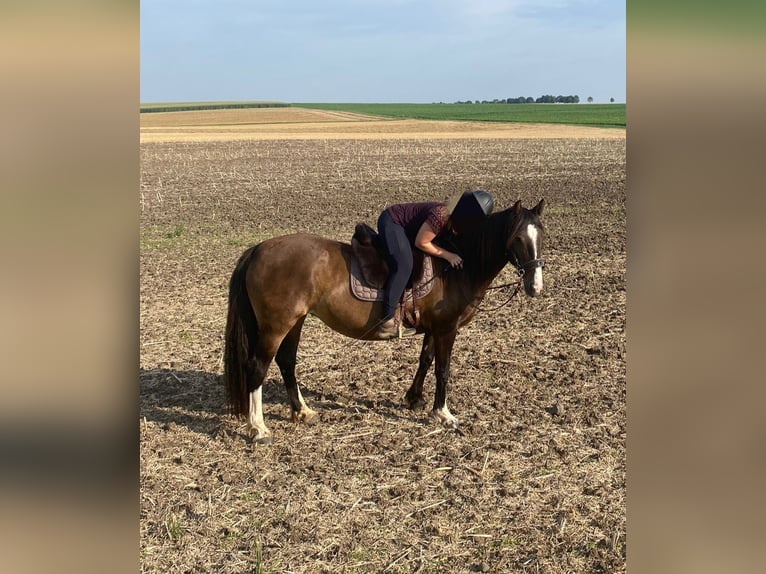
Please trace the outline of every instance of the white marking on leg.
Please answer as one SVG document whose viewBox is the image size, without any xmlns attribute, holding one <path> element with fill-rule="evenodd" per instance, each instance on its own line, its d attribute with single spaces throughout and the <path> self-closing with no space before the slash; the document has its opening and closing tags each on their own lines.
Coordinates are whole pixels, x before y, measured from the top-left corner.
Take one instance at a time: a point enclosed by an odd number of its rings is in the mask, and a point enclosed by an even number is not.
<svg viewBox="0 0 766 574">
<path fill-rule="evenodd" d="M 271 432 L 266 426 L 263 418 L 262 395 L 262 384 L 254 391 L 250 393 L 250 405 L 248 421 L 251 427 L 255 432 L 255 437 L 256 441 L 263 442 L 270 440 Z"/>
<path fill-rule="evenodd" d="M 434 416 L 445 426 L 453 428 L 457 428 L 458 422 L 456 418 L 451 413 L 448 408 L 445 399 L 445 403 L 442 408 L 436 409 L 433 412 Z"/>
<path fill-rule="evenodd" d="M 308 408 L 301 393 L 299 386 L 296 383 L 296 388 L 298 399 L 301 405 L 301 410 L 307 409 Z"/>
<path fill-rule="evenodd" d="M 293 418 L 295 422 L 303 422 L 310 423 L 316 416 L 316 412 L 308 407 L 303 398 L 298 385 L 296 383 L 296 389 L 299 402 L 301 406 L 299 413 L 294 413 Z"/>
<path fill-rule="evenodd" d="M 532 224 L 527 225 L 527 233 L 532 244 L 532 258 L 533 260 L 538 258 L 538 229 Z M 543 282 L 542 267 L 535 267 L 532 284 L 535 295 L 540 294 L 543 288 Z"/>
</svg>

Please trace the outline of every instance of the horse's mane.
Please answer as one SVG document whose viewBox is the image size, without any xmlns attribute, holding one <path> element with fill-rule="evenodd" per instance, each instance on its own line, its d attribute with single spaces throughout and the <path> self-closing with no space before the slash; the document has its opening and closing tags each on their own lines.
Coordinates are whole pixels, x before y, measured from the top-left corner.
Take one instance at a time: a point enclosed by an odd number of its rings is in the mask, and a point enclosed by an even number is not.
<svg viewBox="0 0 766 574">
<path fill-rule="evenodd" d="M 464 268 L 472 279 L 483 279 L 487 275 L 498 272 L 506 264 L 506 245 L 519 233 L 525 222 L 532 222 L 542 230 L 542 225 L 537 217 L 533 216 L 529 210 L 523 209 L 517 218 L 513 208 L 509 208 L 490 215 L 482 221 L 478 229 L 470 232 L 458 233 L 450 232 L 441 237 L 439 242 L 443 247 L 458 252 L 464 260 Z"/>
</svg>

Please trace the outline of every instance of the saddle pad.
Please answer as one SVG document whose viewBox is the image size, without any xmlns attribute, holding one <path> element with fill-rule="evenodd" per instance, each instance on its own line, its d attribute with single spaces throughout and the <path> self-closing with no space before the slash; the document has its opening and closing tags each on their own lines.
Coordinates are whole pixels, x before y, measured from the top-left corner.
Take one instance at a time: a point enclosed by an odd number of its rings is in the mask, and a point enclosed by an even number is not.
<svg viewBox="0 0 766 574">
<path fill-rule="evenodd" d="M 350 288 L 353 295 L 358 299 L 364 301 L 383 301 L 383 291 L 368 285 L 364 282 L 357 259 L 351 257 L 350 274 Z M 433 283 L 433 272 L 432 257 L 426 256 L 423 263 L 423 272 L 421 277 L 416 283 L 414 287 L 416 298 L 422 298 L 429 294 L 432 289 Z M 407 289 L 404 294 L 403 301 L 408 301 L 412 299 L 412 290 Z"/>
</svg>

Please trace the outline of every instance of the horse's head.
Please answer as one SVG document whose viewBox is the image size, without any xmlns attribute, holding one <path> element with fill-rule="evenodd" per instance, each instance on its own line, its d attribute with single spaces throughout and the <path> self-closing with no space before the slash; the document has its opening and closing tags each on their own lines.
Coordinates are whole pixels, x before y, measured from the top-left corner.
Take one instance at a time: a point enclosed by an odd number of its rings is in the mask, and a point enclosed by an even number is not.
<svg viewBox="0 0 766 574">
<path fill-rule="evenodd" d="M 541 249 L 544 229 L 540 220 L 545 202 L 542 198 L 537 205 L 531 209 L 522 208 L 521 201 L 516 202 L 511 210 L 514 217 L 512 232 L 507 236 L 506 251 L 506 257 L 509 262 L 514 264 L 523 280 L 524 288 L 527 295 L 533 297 L 539 296 L 543 288 L 543 282 L 542 269 L 545 261 L 541 258 Z"/>
</svg>

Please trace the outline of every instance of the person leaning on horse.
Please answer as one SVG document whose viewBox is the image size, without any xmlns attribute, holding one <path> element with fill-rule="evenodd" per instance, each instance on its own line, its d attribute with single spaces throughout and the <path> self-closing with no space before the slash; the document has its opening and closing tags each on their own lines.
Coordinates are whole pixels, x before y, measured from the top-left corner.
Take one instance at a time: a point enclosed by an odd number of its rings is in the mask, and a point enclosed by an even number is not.
<svg viewBox="0 0 766 574">
<path fill-rule="evenodd" d="M 437 202 L 404 203 L 391 205 L 380 214 L 377 224 L 380 237 L 388 255 L 389 275 L 384 286 L 382 323 L 375 334 L 382 340 L 416 334 L 415 328 L 404 328 L 401 324 L 403 320 L 397 312 L 398 304 L 404 292 L 413 270 L 413 246 L 426 254 L 444 259 L 453 268 L 461 268 L 464 262 L 461 256 L 434 243 L 436 237 L 447 231 L 458 232 L 461 224 L 475 223 L 476 217 L 490 215 L 494 203 L 490 194 L 482 190 L 462 193 L 457 201 L 453 200 L 450 206 Z"/>
<path fill-rule="evenodd" d="M 318 414 L 305 403 L 296 378 L 296 357 L 304 321 L 310 313 L 335 331 L 352 338 L 373 341 L 383 339 L 377 333 L 384 308 L 378 298 L 362 299 L 352 290 L 353 268 L 359 263 L 353 244 L 333 240 L 310 234 L 298 233 L 268 239 L 244 251 L 237 262 L 230 279 L 224 353 L 224 380 L 229 405 L 233 413 L 246 416 L 255 441 L 264 445 L 272 442 L 272 434 L 264 422 L 262 386 L 270 364 L 275 358 L 285 384 L 293 421 L 310 423 Z M 414 409 L 424 408 L 423 384 L 427 374 L 433 365 L 436 381 L 431 415 L 448 429 L 458 429 L 458 421 L 446 404 L 452 351 L 458 330 L 472 320 L 492 282 L 507 264 L 515 266 L 526 295 L 537 298 L 543 291 L 543 200 L 528 210 L 518 200 L 511 207 L 493 213 L 491 195 L 477 191 L 464 194 L 454 209 L 446 208 L 453 231 L 435 239 L 439 224 L 429 222 L 428 211 L 421 212 L 422 222 L 413 217 L 409 239 L 405 231 L 406 248 L 411 250 L 411 241 L 420 247 L 429 243 L 449 246 L 448 251 L 463 259 L 444 258 L 460 266 L 434 270 L 428 291 L 418 297 L 419 317 L 416 332 L 424 334 L 415 378 L 404 397 L 407 407 Z M 396 304 L 397 294 L 389 300 Z"/>
</svg>

